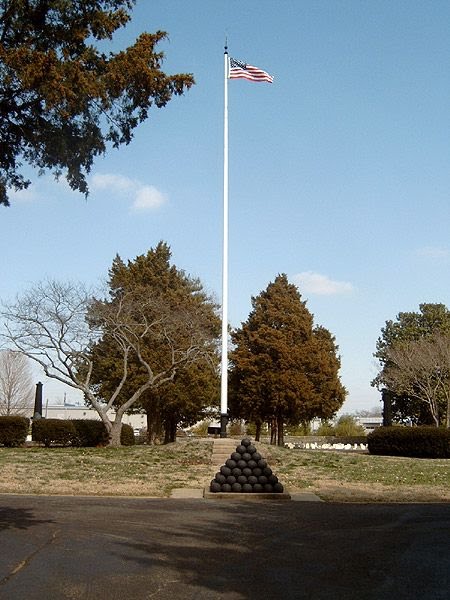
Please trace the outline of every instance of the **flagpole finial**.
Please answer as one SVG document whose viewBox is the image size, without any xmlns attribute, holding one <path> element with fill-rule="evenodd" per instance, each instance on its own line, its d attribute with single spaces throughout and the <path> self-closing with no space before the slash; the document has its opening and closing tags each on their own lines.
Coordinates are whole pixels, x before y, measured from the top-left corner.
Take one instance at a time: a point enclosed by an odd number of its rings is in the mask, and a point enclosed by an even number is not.
<svg viewBox="0 0 450 600">
<path fill-rule="evenodd" d="M 229 53 L 228 52 L 227 37 L 225 38 L 224 53 L 225 54 Z"/>
</svg>

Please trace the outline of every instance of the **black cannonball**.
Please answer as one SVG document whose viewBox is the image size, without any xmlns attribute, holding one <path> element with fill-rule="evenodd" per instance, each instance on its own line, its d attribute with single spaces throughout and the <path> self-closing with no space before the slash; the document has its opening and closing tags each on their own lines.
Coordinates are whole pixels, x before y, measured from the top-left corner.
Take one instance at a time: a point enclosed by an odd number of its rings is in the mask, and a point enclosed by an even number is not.
<svg viewBox="0 0 450 600">
<path fill-rule="evenodd" d="M 242 454 L 242 460 L 244 460 L 248 462 L 250 459 L 251 461 L 251 454 L 250 454 L 247 452 L 246 452 Z"/>
<path fill-rule="evenodd" d="M 221 490 L 221 484 L 213 480 L 210 485 L 210 491 L 214 493 L 220 492 Z"/>
<path fill-rule="evenodd" d="M 253 493 L 259 493 L 263 492 L 263 486 L 261 484 L 257 483 L 256 482 L 253 486 Z"/>
<path fill-rule="evenodd" d="M 273 485 L 273 489 L 275 493 L 282 493 L 284 489 L 282 484 L 278 482 Z"/>
<path fill-rule="evenodd" d="M 262 457 L 260 453 L 258 452 L 256 452 L 252 454 L 252 459 L 256 461 L 257 462 L 262 459 Z"/>
<path fill-rule="evenodd" d="M 247 452 L 253 455 L 255 452 L 256 454 L 256 447 L 252 445 L 249 445 L 247 448 Z"/>
<path fill-rule="evenodd" d="M 236 467 L 232 469 L 232 473 L 231 474 L 237 478 L 238 477 L 242 474 L 242 470 L 240 468 Z"/>
<path fill-rule="evenodd" d="M 252 484 L 246 483 L 242 485 L 242 492 L 245 493 L 249 493 L 253 492 Z"/>
<path fill-rule="evenodd" d="M 250 438 L 245 438 L 241 440 L 241 445 L 247 447 L 251 445 L 251 441 Z"/>
<path fill-rule="evenodd" d="M 246 453 L 246 446 L 242 445 L 238 445 L 236 449 L 236 452 L 242 455 L 242 454 Z"/>
<path fill-rule="evenodd" d="M 230 458 L 225 463 L 225 465 L 231 469 L 235 468 L 237 465 L 236 461 L 235 461 Z"/>
<path fill-rule="evenodd" d="M 247 477 L 245 475 L 241 475 L 237 477 L 237 482 L 243 485 L 247 483 L 248 483 Z"/>
<path fill-rule="evenodd" d="M 265 493 L 273 493 L 273 485 L 269 484 L 271 483 L 267 483 L 263 485 L 263 488 Z"/>
<path fill-rule="evenodd" d="M 250 475 L 248 478 L 248 483 L 252 485 L 258 483 L 258 478 L 253 475 Z"/>
<path fill-rule="evenodd" d="M 225 483 L 226 481 L 226 476 L 219 472 L 215 474 L 215 480 L 220 484 Z"/>
<path fill-rule="evenodd" d="M 256 467 L 252 469 L 252 474 L 257 477 L 261 476 L 263 473 L 262 469 L 258 467 Z"/>
<path fill-rule="evenodd" d="M 242 491 L 242 487 L 240 483 L 236 482 L 237 483 L 232 484 L 231 489 L 232 492 L 239 493 Z"/>
<path fill-rule="evenodd" d="M 263 486 L 268 483 L 268 478 L 264 475 L 262 475 L 258 477 L 258 483 L 262 484 Z"/>
<path fill-rule="evenodd" d="M 268 483 L 269 483 L 273 485 L 277 483 L 278 483 L 278 477 L 275 475 L 273 474 L 268 477 Z"/>
<path fill-rule="evenodd" d="M 268 477 L 273 473 L 271 468 L 267 467 L 263 469 L 263 474 Z"/>
<path fill-rule="evenodd" d="M 228 467 L 224 465 L 220 468 L 221 475 L 222 473 L 225 476 L 227 476 L 231 474 L 231 469 Z"/>
<path fill-rule="evenodd" d="M 237 480 L 235 476 L 231 475 L 228 475 L 226 479 L 226 483 L 230 484 L 230 485 L 234 484 Z"/>
<path fill-rule="evenodd" d="M 221 492 L 231 492 L 231 485 L 227 483 L 225 483 L 221 485 Z"/>
<path fill-rule="evenodd" d="M 247 462 L 241 459 L 237 463 L 237 467 L 241 469 L 243 469 L 247 467 Z"/>
<path fill-rule="evenodd" d="M 251 459 L 247 462 L 247 466 L 252 469 L 258 468 L 257 466 L 257 462 Z"/>
<path fill-rule="evenodd" d="M 263 468 L 267 467 L 267 461 L 264 459 L 260 459 L 258 462 L 258 467 Z"/>
<path fill-rule="evenodd" d="M 237 462 L 238 461 L 241 459 L 241 454 L 237 452 L 233 452 L 230 458 L 235 461 Z"/>
<path fill-rule="evenodd" d="M 242 469 L 242 474 L 248 477 L 249 476 L 253 474 L 253 470 L 248 467 L 246 467 Z"/>
</svg>

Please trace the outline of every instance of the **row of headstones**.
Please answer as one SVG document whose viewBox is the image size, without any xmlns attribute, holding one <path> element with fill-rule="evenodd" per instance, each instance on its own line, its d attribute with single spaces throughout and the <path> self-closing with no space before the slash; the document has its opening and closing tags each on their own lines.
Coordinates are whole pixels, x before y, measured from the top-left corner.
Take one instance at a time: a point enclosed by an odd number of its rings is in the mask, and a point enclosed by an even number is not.
<svg viewBox="0 0 450 600">
<path fill-rule="evenodd" d="M 216 474 L 210 485 L 210 491 L 216 493 L 220 492 L 247 493 L 282 493 L 284 490 L 283 485 L 279 482 L 277 476 L 272 471 L 267 462 L 257 450 L 249 438 L 244 438 L 229 458 Z"/>
</svg>

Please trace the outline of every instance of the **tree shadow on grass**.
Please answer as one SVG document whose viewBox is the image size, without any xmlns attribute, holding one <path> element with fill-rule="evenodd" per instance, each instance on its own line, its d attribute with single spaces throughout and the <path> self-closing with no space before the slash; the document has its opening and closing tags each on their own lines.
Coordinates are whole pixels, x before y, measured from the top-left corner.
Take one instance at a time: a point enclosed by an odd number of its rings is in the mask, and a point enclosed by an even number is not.
<svg viewBox="0 0 450 600">
<path fill-rule="evenodd" d="M 27 508 L 21 508 L 1 507 L 0 505 L 0 531 L 10 529 L 27 529 L 34 526 L 47 523 L 53 523 L 53 520 L 40 519 L 34 518 L 35 511 Z"/>
</svg>

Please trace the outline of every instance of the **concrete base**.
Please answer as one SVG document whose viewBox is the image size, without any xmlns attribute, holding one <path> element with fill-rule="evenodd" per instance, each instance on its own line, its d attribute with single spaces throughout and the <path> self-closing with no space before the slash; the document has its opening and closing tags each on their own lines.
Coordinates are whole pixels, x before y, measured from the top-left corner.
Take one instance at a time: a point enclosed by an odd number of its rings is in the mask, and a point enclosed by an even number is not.
<svg viewBox="0 0 450 600">
<path fill-rule="evenodd" d="M 205 488 L 204 493 L 204 498 L 210 500 L 248 500 L 252 501 L 269 500 L 290 500 L 291 498 L 290 494 L 286 493 L 242 493 L 224 492 L 220 492 L 214 493 L 209 491 L 209 489 Z"/>
<path fill-rule="evenodd" d="M 200 488 L 176 488 L 171 491 L 170 498 L 180 499 L 184 499 L 203 498 L 203 490 Z"/>
</svg>

